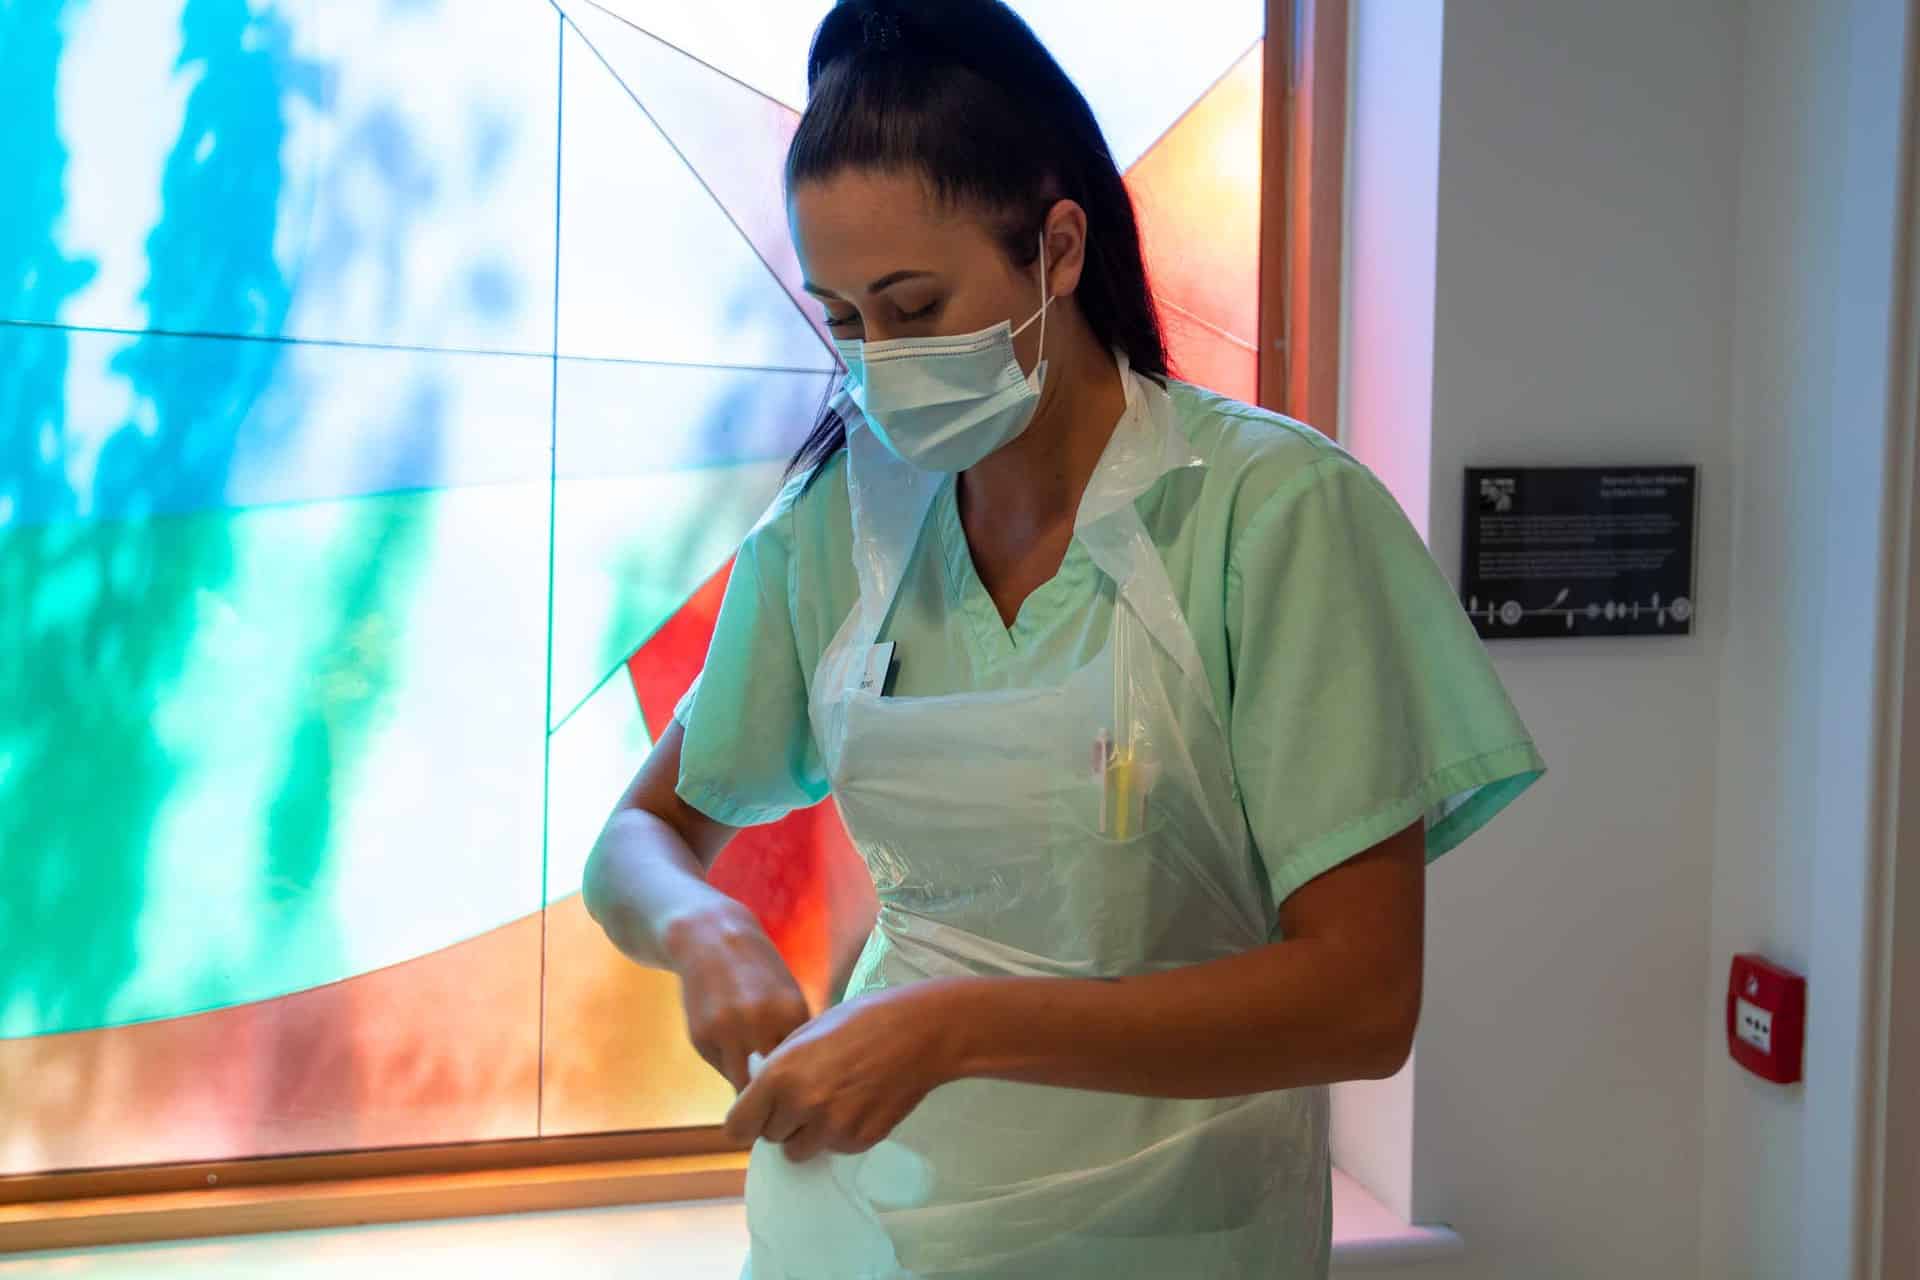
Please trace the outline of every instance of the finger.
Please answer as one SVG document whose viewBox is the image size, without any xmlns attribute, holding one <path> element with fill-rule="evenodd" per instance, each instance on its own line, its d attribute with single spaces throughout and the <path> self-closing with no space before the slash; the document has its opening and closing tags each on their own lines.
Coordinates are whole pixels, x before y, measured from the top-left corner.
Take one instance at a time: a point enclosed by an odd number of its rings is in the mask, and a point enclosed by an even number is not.
<svg viewBox="0 0 1920 1280">
<path fill-rule="evenodd" d="M 746 1052 L 738 1048 L 727 1048 L 719 1052 L 717 1066 L 721 1074 L 725 1077 L 738 1093 L 748 1087 L 750 1074 L 748 1069 Z"/>
<path fill-rule="evenodd" d="M 763 1128 L 763 1136 L 770 1141 L 785 1144 L 812 1118 L 802 1111 L 783 1102 L 775 1105 Z"/>
<path fill-rule="evenodd" d="M 837 1154 L 858 1155 L 867 1152 L 884 1140 L 885 1134 L 851 1131 L 841 1135 L 829 1145 L 829 1149 Z"/>
<path fill-rule="evenodd" d="M 785 1014 L 785 1026 L 783 1032 L 783 1039 L 813 1019 L 814 1011 L 807 999 L 797 988 L 790 995 Z"/>
<path fill-rule="evenodd" d="M 781 1145 L 788 1159 L 796 1163 L 803 1163 L 813 1159 L 828 1148 L 830 1135 L 824 1122 L 816 1121 L 802 1126 Z"/>
<path fill-rule="evenodd" d="M 790 1024 L 787 1017 L 783 1016 L 762 1025 L 752 1045 L 753 1050 L 764 1058 L 769 1057 L 790 1037 L 799 1024 Z"/>
<path fill-rule="evenodd" d="M 762 1137 L 776 1098 L 773 1090 L 763 1076 L 745 1087 L 725 1117 L 723 1128 L 728 1138 L 741 1143 L 749 1143 Z"/>
</svg>

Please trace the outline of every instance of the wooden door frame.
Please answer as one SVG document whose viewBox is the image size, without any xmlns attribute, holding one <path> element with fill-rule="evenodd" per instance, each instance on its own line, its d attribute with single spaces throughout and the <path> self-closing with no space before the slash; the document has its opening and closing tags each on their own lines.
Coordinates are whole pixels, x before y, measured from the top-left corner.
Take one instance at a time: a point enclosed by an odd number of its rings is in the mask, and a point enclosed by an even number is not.
<svg viewBox="0 0 1920 1280">
<path fill-rule="evenodd" d="M 1896 266 L 1895 331 L 1881 587 L 1880 690 L 1875 750 L 1878 795 L 1871 894 L 1867 1064 L 1868 1106 L 1862 1150 L 1865 1167 L 1859 1275 L 1877 1280 L 1920 1280 L 1920 1092 L 1912 1083 L 1920 1078 L 1920 584 L 1914 581 L 1920 570 L 1920 176 L 1914 152 L 1920 137 L 1920 28 L 1909 25 L 1902 124 L 1905 139 Z"/>
<path fill-rule="evenodd" d="M 1920 1280 L 1920 1090 L 1913 1085 L 1920 1077 L 1920 588 L 1913 576 L 1920 568 L 1920 421 L 1916 421 L 1910 382 L 1906 447 L 1903 544 L 1891 604 L 1904 596 L 1895 630 L 1900 642 L 1888 655 L 1897 668 L 1887 678 L 1889 732 L 1882 737 L 1885 832 L 1876 900 L 1879 904 L 1877 985 L 1872 1006 L 1877 1024 L 1873 1107 L 1868 1138 L 1870 1222 L 1866 1274 L 1878 1280 Z M 1920 359 L 1909 355 L 1908 378 L 1920 371 Z"/>
<path fill-rule="evenodd" d="M 1289 414 L 1333 437 L 1339 421 L 1348 96 L 1349 0 L 1268 0 L 1263 87 L 1259 398 L 1262 405 Z"/>
</svg>

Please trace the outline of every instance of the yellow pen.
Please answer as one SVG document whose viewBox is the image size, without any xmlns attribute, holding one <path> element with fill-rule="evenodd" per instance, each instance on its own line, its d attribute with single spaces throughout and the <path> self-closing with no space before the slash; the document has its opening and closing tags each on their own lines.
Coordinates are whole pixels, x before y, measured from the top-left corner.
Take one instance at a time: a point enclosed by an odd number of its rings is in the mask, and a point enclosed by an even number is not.
<svg viewBox="0 0 1920 1280">
<path fill-rule="evenodd" d="M 1134 755 L 1133 747 L 1130 741 L 1127 746 L 1118 751 L 1108 772 L 1108 791 L 1113 800 L 1115 811 L 1113 826 L 1115 839 L 1122 840 L 1130 838 L 1132 821 L 1131 802 L 1133 787 Z"/>
<path fill-rule="evenodd" d="M 1111 754 L 1110 736 L 1107 730 L 1103 728 L 1097 732 L 1094 742 L 1093 775 L 1101 790 L 1098 808 L 1098 832 L 1103 835 L 1107 834 L 1109 822 L 1108 818 L 1109 796 L 1108 770 Z"/>
</svg>

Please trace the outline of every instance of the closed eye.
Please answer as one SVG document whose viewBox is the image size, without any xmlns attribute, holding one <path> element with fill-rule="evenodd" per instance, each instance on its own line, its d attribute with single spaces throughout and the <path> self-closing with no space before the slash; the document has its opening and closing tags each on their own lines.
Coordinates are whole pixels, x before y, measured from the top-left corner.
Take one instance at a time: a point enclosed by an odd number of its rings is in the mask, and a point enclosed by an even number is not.
<svg viewBox="0 0 1920 1280">
<path fill-rule="evenodd" d="M 913 323 L 931 318 L 940 308 L 942 300 L 938 299 L 914 311 L 898 311 L 898 322 L 903 323 Z M 846 316 L 836 317 L 830 314 L 825 316 L 823 322 L 829 329 L 836 330 L 844 329 L 859 324 L 861 318 L 857 312 Z"/>
</svg>

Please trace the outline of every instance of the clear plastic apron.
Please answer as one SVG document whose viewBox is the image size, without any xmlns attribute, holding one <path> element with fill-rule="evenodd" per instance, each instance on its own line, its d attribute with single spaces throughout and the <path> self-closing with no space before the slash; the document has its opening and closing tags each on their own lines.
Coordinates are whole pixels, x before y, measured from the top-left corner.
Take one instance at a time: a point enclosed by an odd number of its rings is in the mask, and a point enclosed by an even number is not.
<svg viewBox="0 0 1920 1280">
<path fill-rule="evenodd" d="M 1269 941 L 1272 912 L 1234 783 L 1229 750 L 1191 632 L 1133 501 L 1171 470 L 1199 464 L 1162 389 L 1122 367 L 1128 405 L 1082 501 L 1074 532 L 1116 588 L 1111 634 L 1102 652 L 1059 686 L 921 698 L 882 697 L 867 679 L 871 654 L 939 486 L 947 480 L 895 460 L 862 424 L 850 430 L 848 479 L 861 599 L 820 661 L 813 688 L 812 722 L 841 813 L 874 878 L 881 910 L 846 995 L 951 975 L 1095 977 L 1146 973 L 1233 955 Z M 1215 1100 L 1169 1100 L 968 1079 L 937 1089 L 874 1151 L 795 1164 L 765 1142 L 752 1153 L 747 1190 L 752 1280 L 937 1280 L 944 1277 L 1182 1277 L 1260 1280 L 1324 1275 L 1328 1213 L 1324 1088 Z"/>
</svg>

